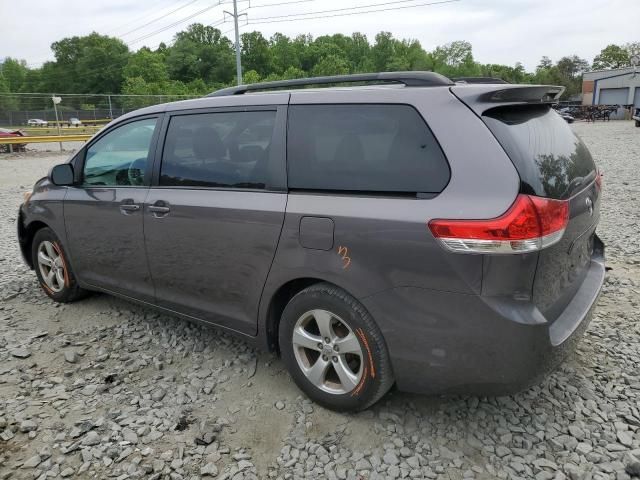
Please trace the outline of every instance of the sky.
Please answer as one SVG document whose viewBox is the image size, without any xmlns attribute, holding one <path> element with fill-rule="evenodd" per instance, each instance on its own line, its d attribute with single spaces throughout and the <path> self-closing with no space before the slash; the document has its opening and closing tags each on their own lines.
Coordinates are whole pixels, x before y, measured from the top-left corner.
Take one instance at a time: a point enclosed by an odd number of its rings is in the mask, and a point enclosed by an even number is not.
<svg viewBox="0 0 640 480">
<path fill-rule="evenodd" d="M 472 42 L 474 57 L 479 62 L 512 65 L 520 61 L 528 71 L 533 71 L 543 55 L 555 60 L 566 55 L 576 54 L 590 62 L 607 44 L 640 41 L 640 0 L 461 0 L 438 3 L 430 0 L 238 0 L 238 10 L 248 15 L 240 19 L 241 31 L 259 30 L 268 38 L 277 31 L 292 37 L 305 32 L 317 36 L 336 33 L 350 34 L 356 31 L 365 33 L 372 43 L 376 33 L 383 30 L 391 32 L 396 38 L 417 39 L 428 52 L 439 45 L 458 40 Z M 0 59 L 8 56 L 26 60 L 30 67 L 39 67 L 44 61 L 53 60 L 50 44 L 65 37 L 88 34 L 93 31 L 121 38 L 133 50 L 146 46 L 154 48 L 161 42 L 169 43 L 176 32 L 195 22 L 215 25 L 233 39 L 233 21 L 223 10 L 233 10 L 232 0 L 198 0 L 116 0 L 100 1 L 72 0 L 32 0 L 17 3 L 9 0 L 0 0 L 0 12 L 13 11 L 12 18 L 0 24 Z M 370 12 L 384 8 L 388 11 Z M 285 18 L 281 15 L 299 15 Z"/>
</svg>

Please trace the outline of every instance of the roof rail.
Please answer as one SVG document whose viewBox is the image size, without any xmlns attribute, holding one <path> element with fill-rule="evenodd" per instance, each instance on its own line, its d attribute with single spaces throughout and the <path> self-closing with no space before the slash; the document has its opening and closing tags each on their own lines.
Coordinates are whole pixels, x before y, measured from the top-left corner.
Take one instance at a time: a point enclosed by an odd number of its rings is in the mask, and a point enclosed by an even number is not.
<svg viewBox="0 0 640 480">
<path fill-rule="evenodd" d="M 508 82 L 499 78 L 491 77 L 458 77 L 451 79 L 456 83 L 479 84 L 508 84 Z"/>
<path fill-rule="evenodd" d="M 437 73 L 422 71 L 409 71 L 407 72 L 386 72 L 328 76 L 275 81 L 236 86 L 222 89 L 211 93 L 207 97 L 237 95 L 255 91 L 317 85 L 345 83 L 398 83 L 403 84 L 408 87 L 429 86 L 442 86 L 453 85 L 452 81 L 446 77 Z"/>
</svg>

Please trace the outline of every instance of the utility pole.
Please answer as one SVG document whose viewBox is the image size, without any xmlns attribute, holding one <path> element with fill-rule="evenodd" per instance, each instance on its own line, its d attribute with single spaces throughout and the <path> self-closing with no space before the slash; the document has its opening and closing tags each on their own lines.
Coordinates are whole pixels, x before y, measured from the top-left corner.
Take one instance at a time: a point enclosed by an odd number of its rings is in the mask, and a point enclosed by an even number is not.
<svg viewBox="0 0 640 480">
<path fill-rule="evenodd" d="M 237 0 L 233 0 L 233 13 L 226 11 L 223 12 L 234 18 L 235 36 L 235 46 L 236 60 L 237 80 L 237 84 L 240 85 L 242 84 L 242 71 L 241 62 L 240 43 L 240 39 L 238 21 L 239 17 L 248 15 L 245 13 L 238 14 L 237 5 Z"/>
<path fill-rule="evenodd" d="M 113 120 L 113 113 L 112 108 L 111 97 L 112 96 L 108 95 L 108 100 L 110 116 L 110 119 Z"/>
<path fill-rule="evenodd" d="M 58 136 L 61 136 L 60 126 L 60 122 L 58 116 L 57 109 L 57 105 L 62 101 L 61 97 L 53 95 L 51 98 L 53 103 L 56 121 L 57 129 Z M 63 150 L 62 142 L 59 142 L 60 150 L 60 151 L 64 151 Z"/>
</svg>

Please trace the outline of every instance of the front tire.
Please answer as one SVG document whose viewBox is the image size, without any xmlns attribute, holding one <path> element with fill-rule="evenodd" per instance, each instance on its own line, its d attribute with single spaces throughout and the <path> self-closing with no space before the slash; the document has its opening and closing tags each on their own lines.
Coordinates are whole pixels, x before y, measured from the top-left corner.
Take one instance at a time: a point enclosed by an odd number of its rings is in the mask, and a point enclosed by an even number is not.
<svg viewBox="0 0 640 480">
<path fill-rule="evenodd" d="M 388 352 L 380 330 L 364 307 L 354 297 L 334 286 L 324 282 L 306 288 L 293 297 L 284 309 L 279 330 L 279 344 L 282 358 L 296 384 L 311 399 L 324 407 L 338 411 L 357 411 L 367 408 L 379 400 L 389 389 L 394 381 Z"/>
<path fill-rule="evenodd" d="M 32 244 L 32 260 L 40 286 L 49 297 L 58 303 L 69 303 L 86 296 L 87 292 L 79 287 L 61 243 L 53 231 L 49 228 L 42 228 L 36 232 Z"/>
</svg>

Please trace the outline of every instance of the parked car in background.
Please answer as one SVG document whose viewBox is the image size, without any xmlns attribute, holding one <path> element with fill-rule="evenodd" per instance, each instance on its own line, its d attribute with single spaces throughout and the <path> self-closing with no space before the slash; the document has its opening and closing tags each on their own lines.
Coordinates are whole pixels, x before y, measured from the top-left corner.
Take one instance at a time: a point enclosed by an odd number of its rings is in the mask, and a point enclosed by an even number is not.
<svg viewBox="0 0 640 480">
<path fill-rule="evenodd" d="M 635 126 L 638 127 L 640 127 L 640 108 L 635 108 L 634 111 L 632 118 L 635 122 Z"/>
<path fill-rule="evenodd" d="M 359 410 L 376 402 L 395 383 L 400 390 L 425 393 L 501 394 L 520 390 L 554 367 L 569 353 L 589 324 L 604 278 L 604 246 L 596 233 L 600 212 L 601 178 L 588 149 L 550 105 L 564 92 L 563 86 L 457 83 L 431 72 L 387 72 L 283 81 L 227 88 L 200 99 L 151 106 L 121 116 L 95 136 L 68 161 L 37 182 L 18 214 L 18 239 L 25 260 L 34 270 L 43 291 L 56 302 L 72 302 L 92 290 L 118 295 L 190 319 L 223 327 L 280 354 L 296 384 L 313 400 L 335 410 Z M 351 82 L 369 85 L 332 88 L 303 87 Z"/>
<path fill-rule="evenodd" d="M 567 113 L 560 113 L 561 117 L 569 124 L 574 123 L 575 119 L 574 117 Z"/>
<path fill-rule="evenodd" d="M 0 138 L 13 137 L 23 137 L 27 135 L 20 130 L 8 129 L 0 128 Z M 12 151 L 25 151 L 26 147 L 26 144 L 12 144 L 11 147 L 7 144 L 0 144 L 0 152 L 6 153 Z"/>
<path fill-rule="evenodd" d="M 48 126 L 48 121 L 40 119 L 30 119 L 26 122 L 30 126 Z"/>
<path fill-rule="evenodd" d="M 82 121 L 78 118 L 74 117 L 70 117 L 72 118 L 69 118 L 68 125 L 70 127 L 78 127 L 82 126 Z"/>
</svg>

